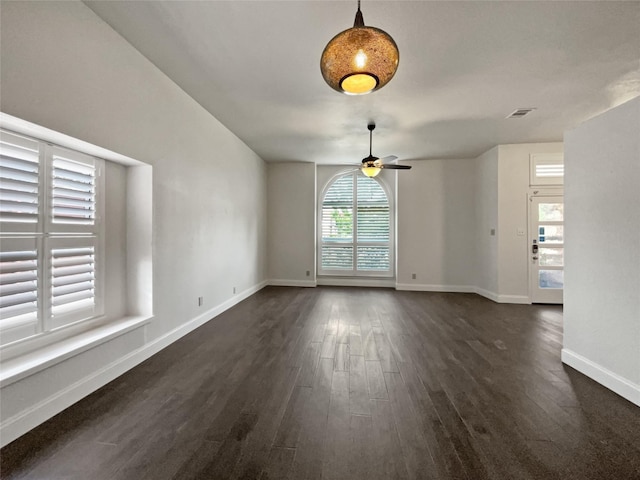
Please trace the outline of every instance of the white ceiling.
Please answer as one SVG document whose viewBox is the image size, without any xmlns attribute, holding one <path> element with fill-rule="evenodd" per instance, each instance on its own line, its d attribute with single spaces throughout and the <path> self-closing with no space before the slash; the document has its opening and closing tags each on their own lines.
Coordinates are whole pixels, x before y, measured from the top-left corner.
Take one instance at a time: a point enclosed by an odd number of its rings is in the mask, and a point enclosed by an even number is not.
<svg viewBox="0 0 640 480">
<path fill-rule="evenodd" d="M 591 117 L 640 94 L 640 2 L 485 1 L 362 1 L 365 24 L 383 29 L 395 39 L 401 53 L 398 73 L 383 89 L 366 96 L 345 96 L 325 85 L 319 70 L 319 58 L 326 43 L 337 33 L 353 25 L 357 1 L 84 1 L 87 5 L 184 90 L 267 161 L 309 161 L 329 164 L 356 163 L 368 154 L 368 121 L 376 121 L 373 155 L 397 155 L 400 159 L 473 158 L 498 144 L 561 141 L 566 130 Z M 509 113 L 520 107 L 537 107 L 533 113 L 521 119 L 504 119 Z"/>
</svg>

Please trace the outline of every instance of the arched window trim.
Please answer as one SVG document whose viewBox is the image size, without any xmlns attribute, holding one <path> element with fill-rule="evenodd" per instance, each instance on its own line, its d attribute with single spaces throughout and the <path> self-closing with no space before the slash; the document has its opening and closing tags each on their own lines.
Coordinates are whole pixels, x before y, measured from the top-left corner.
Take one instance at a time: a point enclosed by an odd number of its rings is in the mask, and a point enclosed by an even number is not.
<svg viewBox="0 0 640 480">
<path fill-rule="evenodd" d="M 353 270 L 327 270 L 322 268 L 322 248 L 323 244 L 322 233 L 322 216 L 324 199 L 328 191 L 335 182 L 343 176 L 351 174 L 356 182 L 357 176 L 361 174 L 359 170 L 345 169 L 337 172 L 327 181 L 321 190 L 317 201 L 316 252 L 316 259 L 318 276 L 333 277 L 331 276 L 348 277 L 389 278 L 395 277 L 395 259 L 396 255 L 395 242 L 395 231 L 396 227 L 395 216 L 395 206 L 394 197 L 387 180 L 379 177 L 373 178 L 381 187 L 386 195 L 389 208 L 389 271 L 369 271 L 357 270 L 356 263 L 354 257 L 354 266 Z"/>
</svg>

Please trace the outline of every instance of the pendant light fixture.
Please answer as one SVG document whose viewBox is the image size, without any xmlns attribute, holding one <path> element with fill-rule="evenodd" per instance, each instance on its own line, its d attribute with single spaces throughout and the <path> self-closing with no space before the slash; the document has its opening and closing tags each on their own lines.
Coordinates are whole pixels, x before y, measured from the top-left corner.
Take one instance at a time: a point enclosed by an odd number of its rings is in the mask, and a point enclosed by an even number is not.
<svg viewBox="0 0 640 480">
<path fill-rule="evenodd" d="M 322 54 L 320 67 L 323 76 L 328 85 L 340 92 L 351 95 L 366 94 L 381 88 L 392 79 L 397 69 L 399 60 L 399 52 L 394 39 L 381 29 L 365 26 L 362 13 L 360 9 L 360 0 L 358 0 L 358 7 L 353 27 L 338 34 L 328 43 Z"/>
</svg>

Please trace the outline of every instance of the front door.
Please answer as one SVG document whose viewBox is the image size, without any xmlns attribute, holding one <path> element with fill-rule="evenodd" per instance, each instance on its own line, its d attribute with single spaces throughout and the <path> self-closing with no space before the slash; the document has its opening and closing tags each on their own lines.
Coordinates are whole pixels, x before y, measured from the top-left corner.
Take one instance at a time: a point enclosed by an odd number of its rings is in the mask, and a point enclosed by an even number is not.
<svg viewBox="0 0 640 480">
<path fill-rule="evenodd" d="M 564 204 L 562 195 L 544 196 L 530 195 L 529 200 L 530 209 L 529 214 L 529 242 L 530 282 L 530 296 L 532 303 L 548 303 L 563 304 L 564 268 Z"/>
</svg>

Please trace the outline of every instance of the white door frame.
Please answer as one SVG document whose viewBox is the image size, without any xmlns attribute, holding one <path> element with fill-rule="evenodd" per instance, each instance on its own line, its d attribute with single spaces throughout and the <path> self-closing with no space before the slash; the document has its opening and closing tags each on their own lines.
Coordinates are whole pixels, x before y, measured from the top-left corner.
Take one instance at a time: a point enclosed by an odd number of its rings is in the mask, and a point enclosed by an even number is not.
<svg viewBox="0 0 640 480">
<path fill-rule="evenodd" d="M 528 230 L 527 241 L 527 255 L 528 273 L 529 295 L 531 303 L 550 303 L 563 304 L 563 298 L 562 290 L 549 289 L 549 292 L 542 292 L 538 287 L 538 278 L 537 274 L 539 267 L 538 260 L 538 256 L 531 251 L 535 240 L 535 244 L 538 245 L 539 233 L 537 230 L 537 224 L 538 220 L 537 215 L 534 217 L 532 210 L 534 199 L 543 199 L 546 197 L 560 197 L 564 199 L 563 188 L 548 188 L 543 189 L 529 190 L 527 201 Z"/>
</svg>

